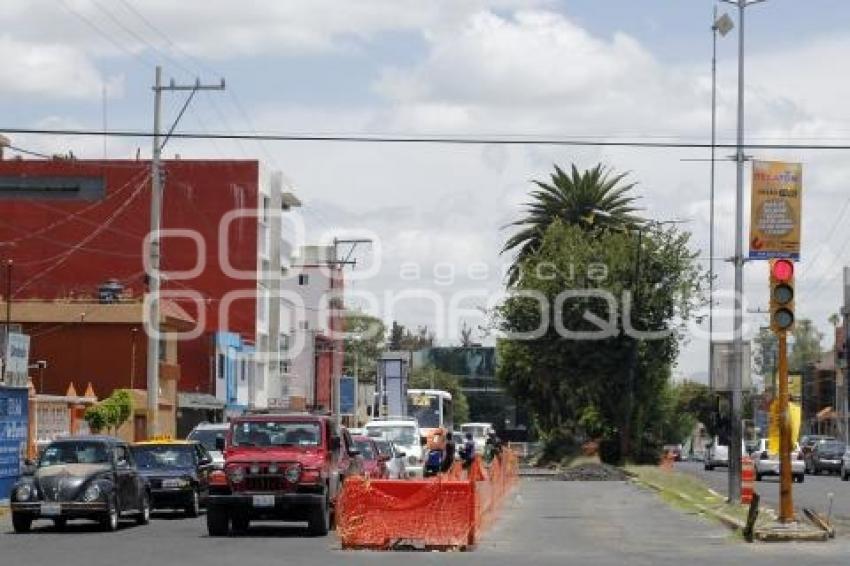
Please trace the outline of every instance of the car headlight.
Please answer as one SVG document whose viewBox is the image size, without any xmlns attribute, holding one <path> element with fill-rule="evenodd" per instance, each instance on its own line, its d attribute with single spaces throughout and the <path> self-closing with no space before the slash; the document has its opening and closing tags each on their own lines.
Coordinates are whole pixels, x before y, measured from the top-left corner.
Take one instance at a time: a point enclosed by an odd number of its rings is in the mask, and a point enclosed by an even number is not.
<svg viewBox="0 0 850 566">
<path fill-rule="evenodd" d="M 18 501 L 27 501 L 34 497 L 35 493 L 32 485 L 28 483 L 25 483 L 18 486 L 15 491 L 15 499 Z"/>
<path fill-rule="evenodd" d="M 90 484 L 86 489 L 83 495 L 83 500 L 86 502 L 92 502 L 98 500 L 102 494 L 102 490 L 98 484 Z"/>
<path fill-rule="evenodd" d="M 299 480 L 301 473 L 301 465 L 296 464 L 287 468 L 285 473 L 285 477 L 287 481 L 291 483 L 295 483 Z"/>
<path fill-rule="evenodd" d="M 268 473 L 271 474 L 277 474 L 279 471 L 279 467 L 277 463 L 270 463 L 268 466 Z"/>
<path fill-rule="evenodd" d="M 244 468 L 236 466 L 238 467 L 233 467 L 228 469 L 227 474 L 231 482 L 236 483 L 241 483 L 244 479 Z"/>
</svg>

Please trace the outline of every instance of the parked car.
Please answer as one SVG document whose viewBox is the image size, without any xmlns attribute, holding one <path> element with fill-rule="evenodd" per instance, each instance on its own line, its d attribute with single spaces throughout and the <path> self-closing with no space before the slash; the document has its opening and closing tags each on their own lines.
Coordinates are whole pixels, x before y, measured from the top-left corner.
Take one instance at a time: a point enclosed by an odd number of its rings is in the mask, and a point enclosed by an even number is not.
<svg viewBox="0 0 850 566">
<path fill-rule="evenodd" d="M 295 414 L 250 414 L 233 419 L 227 438 L 218 441 L 218 448 L 224 452 L 225 471 L 215 470 L 210 477 L 210 492 L 207 504 L 207 528 L 210 536 L 225 536 L 231 531 L 244 532 L 253 520 L 307 521 L 310 534 L 324 536 L 330 529 L 332 510 L 345 478 L 363 473 L 362 460 L 347 430 L 337 428 L 335 420 L 325 415 Z"/>
<path fill-rule="evenodd" d="M 761 481 L 764 476 L 780 476 L 780 461 L 777 453 L 770 444 L 768 439 L 761 439 L 753 446 L 754 450 L 750 454 L 754 468 L 756 481 Z M 791 454 L 791 463 L 792 481 L 799 483 L 803 483 L 805 478 L 805 465 L 801 453 L 799 445 L 795 445 Z"/>
<path fill-rule="evenodd" d="M 22 477 L 12 489 L 10 501 L 13 528 L 17 533 L 28 532 L 34 520 L 49 519 L 61 530 L 70 519 L 91 519 L 99 522 L 105 530 L 116 531 L 123 516 L 134 515 L 138 524 L 147 524 L 150 519 L 150 495 L 148 483 L 139 473 L 128 445 L 119 439 L 107 436 L 93 435 L 58 439 L 47 446 L 40 458 L 33 474 Z"/>
<path fill-rule="evenodd" d="M 821 440 L 835 440 L 835 437 L 824 435 L 805 435 L 799 441 L 803 458 L 806 463 L 806 473 L 810 473 L 809 468 L 809 460 L 811 452 L 817 442 Z"/>
<path fill-rule="evenodd" d="M 381 453 L 376 444 L 374 439 L 363 436 L 352 436 L 352 440 L 356 449 L 359 453 L 363 460 L 363 467 L 364 475 L 371 479 L 388 479 L 387 461 L 389 457 Z"/>
<path fill-rule="evenodd" d="M 414 419 L 394 419 L 390 420 L 375 420 L 366 424 L 365 428 L 367 435 L 373 438 L 382 438 L 392 441 L 401 451 L 405 452 L 407 458 L 406 467 L 409 476 L 418 477 L 423 477 L 423 450 L 419 426 Z"/>
<path fill-rule="evenodd" d="M 842 457 L 842 464 L 840 472 L 841 479 L 844 481 L 850 480 L 850 447 L 848 447 Z"/>
<path fill-rule="evenodd" d="M 810 453 L 806 462 L 810 473 L 817 475 L 824 471 L 831 473 L 840 473 L 842 465 L 843 456 L 846 450 L 846 446 L 843 442 L 832 439 L 827 440 L 820 440 L 815 444 Z"/>
<path fill-rule="evenodd" d="M 389 479 L 408 479 L 408 473 L 406 467 L 406 453 L 398 448 L 393 441 L 383 439 L 373 439 L 380 453 L 387 457 L 386 465 Z"/>
<path fill-rule="evenodd" d="M 153 509 L 182 509 L 188 517 L 197 517 L 200 513 L 201 505 L 207 503 L 209 476 L 212 469 L 212 458 L 199 442 L 189 441 L 158 440 L 133 444 L 131 450 L 140 472 L 148 481 L 151 494 L 151 505 Z"/>
<path fill-rule="evenodd" d="M 209 454 L 212 459 L 213 469 L 224 469 L 224 457 L 222 453 L 216 446 L 218 439 L 223 439 L 229 430 L 230 426 L 228 423 L 200 423 L 187 435 L 187 440 L 191 440 L 199 442 Z"/>
</svg>

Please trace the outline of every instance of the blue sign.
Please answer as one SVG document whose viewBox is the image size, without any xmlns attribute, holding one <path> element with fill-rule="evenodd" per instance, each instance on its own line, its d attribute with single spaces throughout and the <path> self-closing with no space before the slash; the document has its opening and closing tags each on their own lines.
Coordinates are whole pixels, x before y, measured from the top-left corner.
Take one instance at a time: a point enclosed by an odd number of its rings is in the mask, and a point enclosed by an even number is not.
<svg viewBox="0 0 850 566">
<path fill-rule="evenodd" d="M 24 388 L 13 388 L 0 386 L 0 501 L 8 499 L 12 487 L 20 475 L 22 459 L 25 454 L 28 435 L 28 390 Z"/>
<path fill-rule="evenodd" d="M 340 376 L 340 414 L 345 415 L 356 415 L 357 395 L 357 382 L 355 378 L 351 376 Z"/>
</svg>

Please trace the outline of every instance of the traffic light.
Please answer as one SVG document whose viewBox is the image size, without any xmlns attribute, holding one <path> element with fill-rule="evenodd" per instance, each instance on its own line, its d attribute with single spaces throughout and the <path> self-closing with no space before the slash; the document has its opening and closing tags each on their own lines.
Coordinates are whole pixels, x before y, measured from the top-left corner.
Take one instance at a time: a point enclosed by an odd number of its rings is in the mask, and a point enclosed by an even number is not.
<svg viewBox="0 0 850 566">
<path fill-rule="evenodd" d="M 770 315 L 771 327 L 774 332 L 782 332 L 790 330 L 794 323 L 794 265 L 791 260 L 783 259 L 770 260 Z"/>
</svg>

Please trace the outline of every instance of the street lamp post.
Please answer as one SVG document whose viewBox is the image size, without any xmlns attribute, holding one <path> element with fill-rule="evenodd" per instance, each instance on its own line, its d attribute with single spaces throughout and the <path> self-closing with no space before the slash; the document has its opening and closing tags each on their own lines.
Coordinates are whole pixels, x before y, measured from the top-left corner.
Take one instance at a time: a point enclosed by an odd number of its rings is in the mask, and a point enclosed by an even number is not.
<svg viewBox="0 0 850 566">
<path fill-rule="evenodd" d="M 739 13 L 738 28 L 738 70 L 736 160 L 736 208 L 735 231 L 735 254 L 733 258 L 735 277 L 735 289 L 733 327 L 734 370 L 732 375 L 731 408 L 731 434 L 729 450 L 728 485 L 728 497 L 730 502 L 739 501 L 741 494 L 742 422 L 742 387 L 744 362 L 743 357 L 743 272 L 744 260 L 743 253 L 744 165 L 746 158 L 744 152 L 744 64 L 745 14 L 746 8 L 766 0 L 722 0 L 736 6 Z"/>
</svg>

